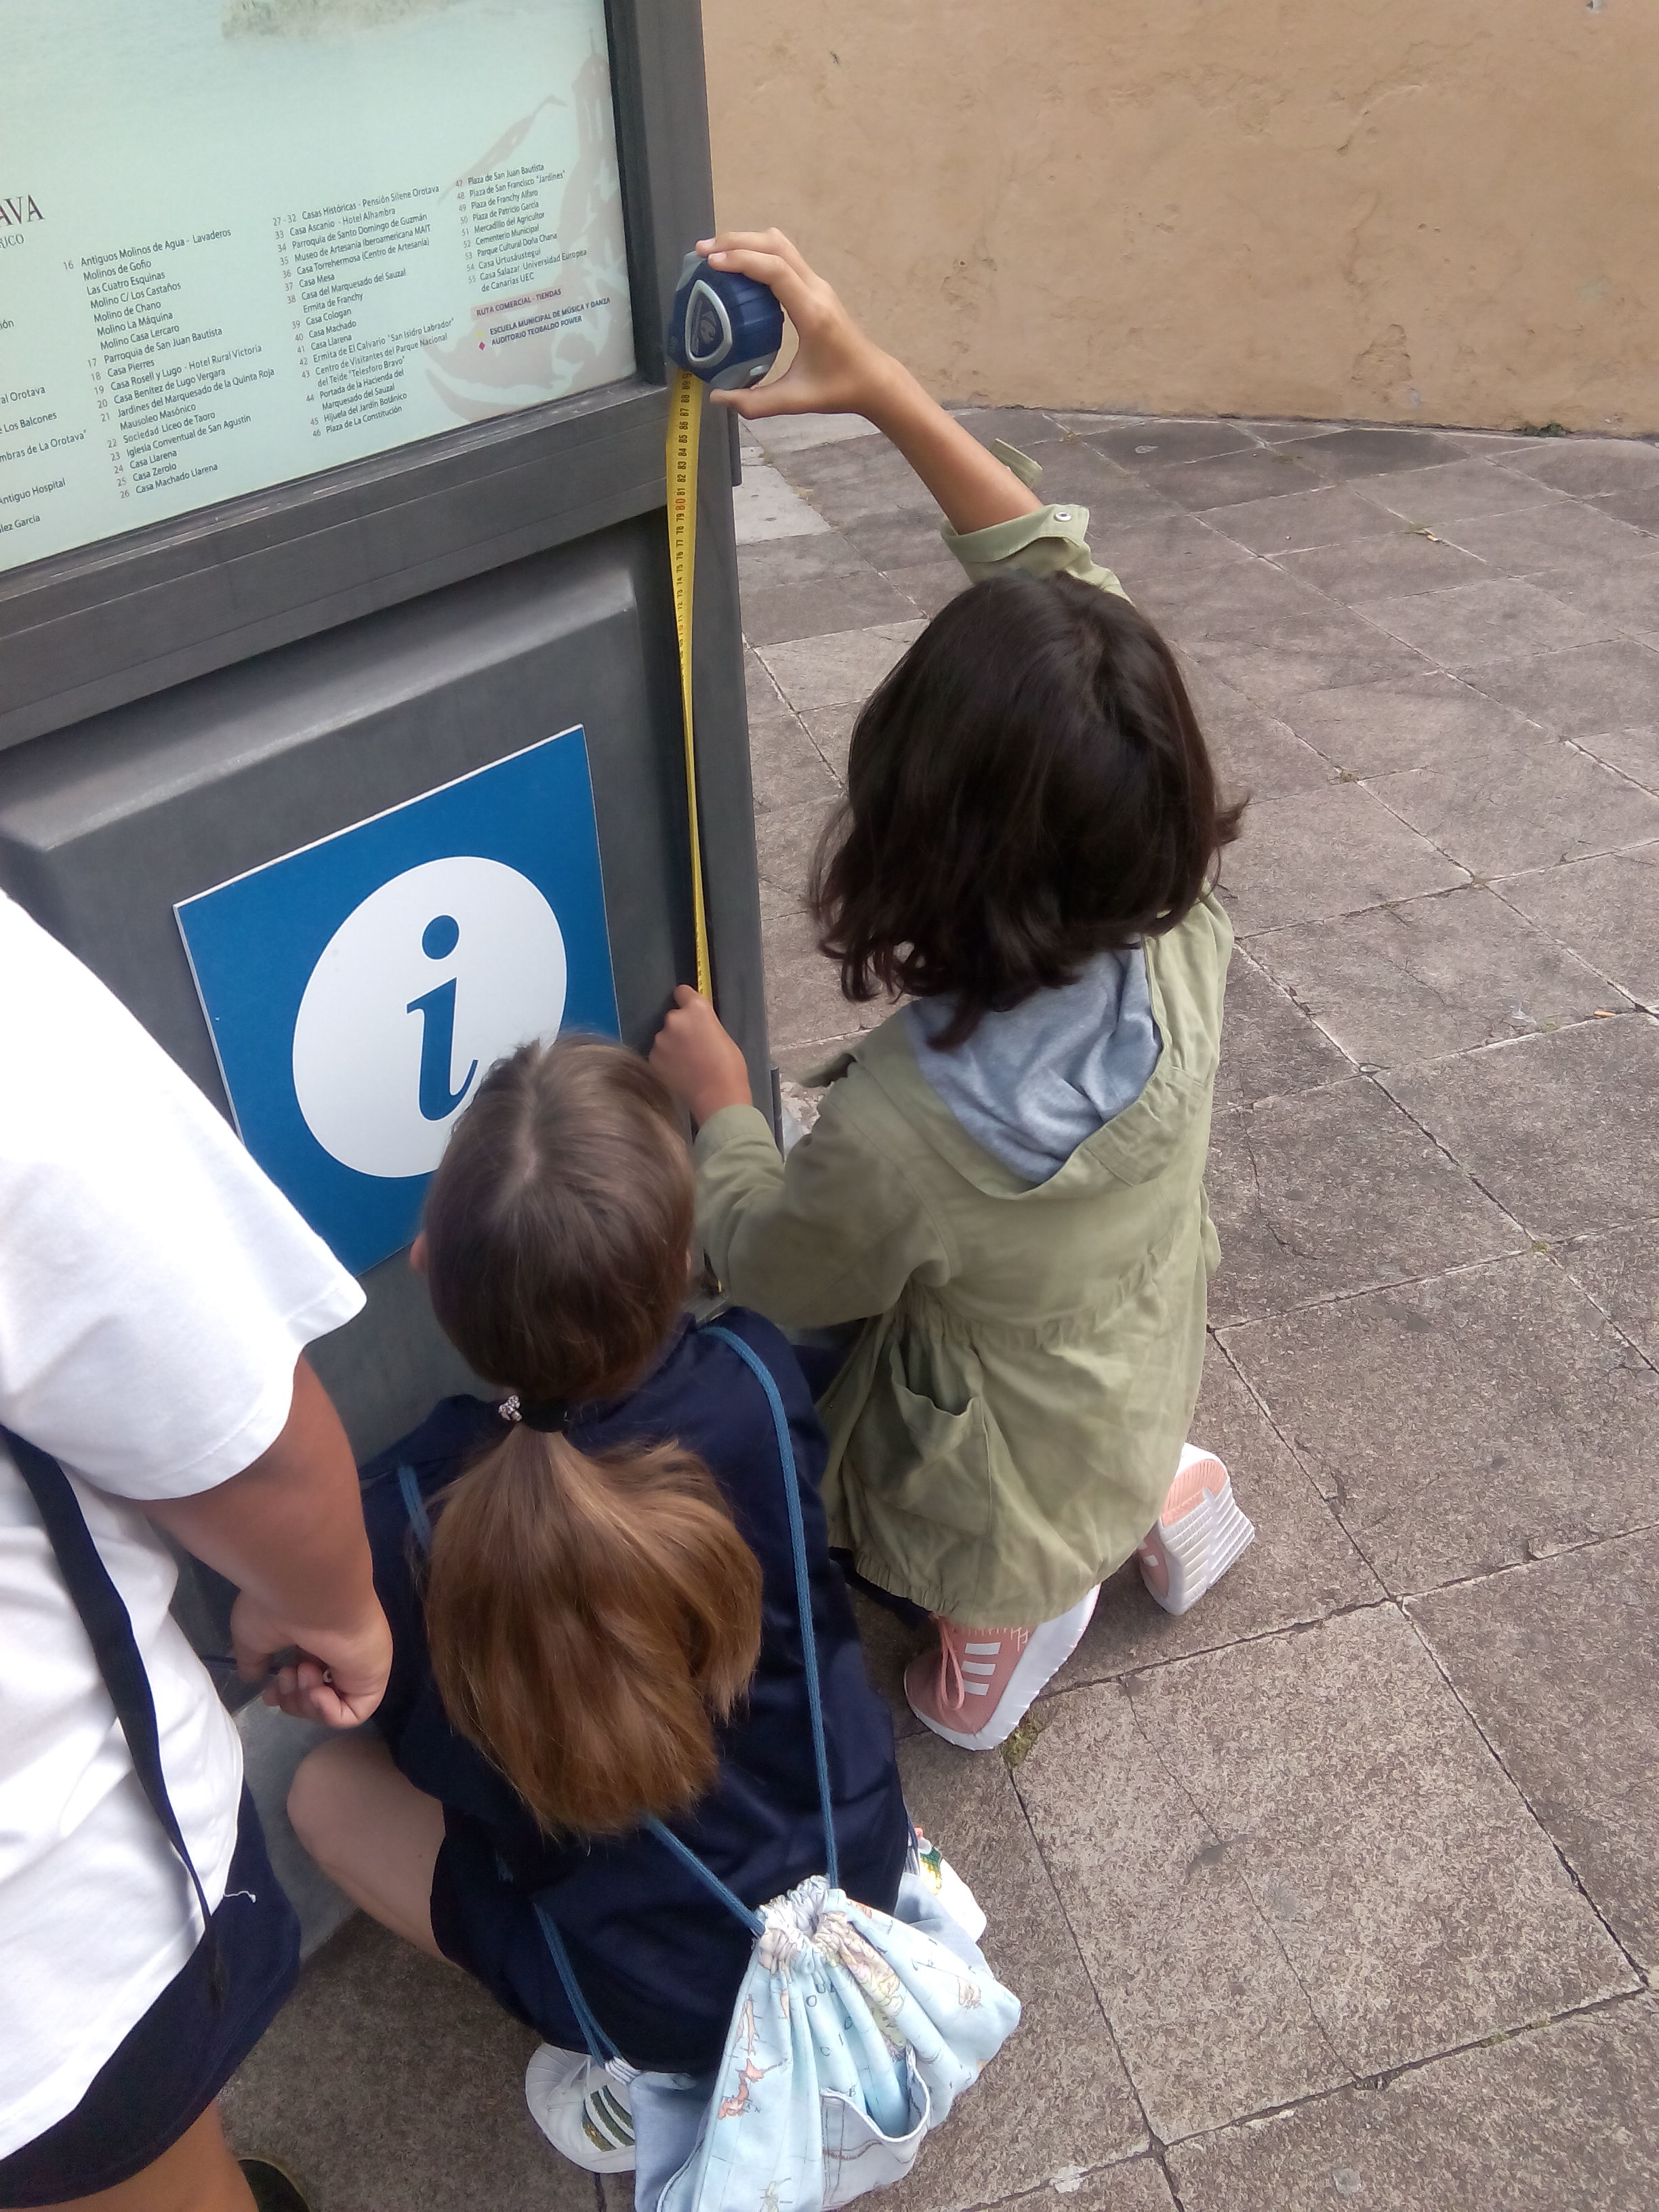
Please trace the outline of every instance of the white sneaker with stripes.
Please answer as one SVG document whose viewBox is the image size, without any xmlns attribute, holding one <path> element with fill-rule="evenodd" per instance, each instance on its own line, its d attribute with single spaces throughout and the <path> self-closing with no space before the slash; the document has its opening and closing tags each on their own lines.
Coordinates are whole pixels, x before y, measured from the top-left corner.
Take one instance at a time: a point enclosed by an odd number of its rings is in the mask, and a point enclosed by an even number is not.
<svg viewBox="0 0 1659 2212">
<path fill-rule="evenodd" d="M 544 2044 L 532 2055 L 524 2087 L 531 2115 L 556 2150 L 577 2166 L 594 2173 L 632 2172 L 635 2165 L 635 2151 L 629 2087 L 635 2070 L 617 2061 L 603 2068 L 588 2056 Z"/>
<path fill-rule="evenodd" d="M 1217 1456 L 1189 1443 L 1183 1446 L 1176 1475 L 1157 1521 L 1136 1553 L 1145 1585 L 1157 1603 L 1172 1615 L 1183 1614 L 1218 1581 L 1253 1540 L 1255 1530 L 1234 1498 L 1228 1469 Z"/>
</svg>

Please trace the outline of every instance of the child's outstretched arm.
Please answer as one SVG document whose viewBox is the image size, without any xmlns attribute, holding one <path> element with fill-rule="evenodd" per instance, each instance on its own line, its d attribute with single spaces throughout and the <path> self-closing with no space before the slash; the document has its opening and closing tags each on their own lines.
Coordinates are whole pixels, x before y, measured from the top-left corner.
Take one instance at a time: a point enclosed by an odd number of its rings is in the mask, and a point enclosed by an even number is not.
<svg viewBox="0 0 1659 2212">
<path fill-rule="evenodd" d="M 777 230 L 723 233 L 697 246 L 714 265 L 755 278 L 771 288 L 797 331 L 799 349 L 785 375 L 757 388 L 713 393 L 714 402 L 750 419 L 801 413 L 861 414 L 902 453 L 958 534 L 966 534 L 1040 510 L 1043 504 L 1019 479 L 932 398 L 901 362 L 876 346 L 860 330 L 829 283 L 814 273 L 793 245 Z"/>
</svg>

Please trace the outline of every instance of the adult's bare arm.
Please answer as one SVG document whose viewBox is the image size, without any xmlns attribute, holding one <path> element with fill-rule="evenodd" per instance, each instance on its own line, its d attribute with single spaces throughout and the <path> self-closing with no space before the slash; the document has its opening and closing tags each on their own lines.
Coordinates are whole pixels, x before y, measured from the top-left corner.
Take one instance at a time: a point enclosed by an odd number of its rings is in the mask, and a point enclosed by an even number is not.
<svg viewBox="0 0 1659 2212">
<path fill-rule="evenodd" d="M 186 1549 L 239 1586 L 231 1626 L 236 1657 L 245 1677 L 264 1680 L 271 1654 L 295 1645 L 303 1656 L 279 1671 L 266 1687 L 266 1700 L 296 1716 L 340 1727 L 354 1726 L 372 1714 L 384 1692 L 391 1662 L 391 1636 L 375 1593 L 354 1460 L 334 1406 L 303 1356 L 296 1364 L 289 1415 L 276 1441 L 247 1469 L 211 1489 L 184 1498 L 134 1502 Z"/>
</svg>

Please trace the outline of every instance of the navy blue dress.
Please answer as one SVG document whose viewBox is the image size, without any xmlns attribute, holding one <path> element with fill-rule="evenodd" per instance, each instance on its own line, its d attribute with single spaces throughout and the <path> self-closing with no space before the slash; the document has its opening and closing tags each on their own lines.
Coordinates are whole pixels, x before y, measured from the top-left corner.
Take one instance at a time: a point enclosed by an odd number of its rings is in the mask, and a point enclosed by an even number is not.
<svg viewBox="0 0 1659 2212">
<path fill-rule="evenodd" d="M 363 1499 L 379 1593 L 392 1631 L 394 1657 L 388 1689 L 375 1719 L 402 1773 L 445 1805 L 447 1833 L 435 1869 L 430 1910 L 438 1947 L 547 2040 L 573 2050 L 584 2045 L 532 1908 L 532 1893 L 554 1913 L 586 2000 L 627 2060 L 641 2068 L 701 2074 L 717 2063 L 752 1946 L 747 1930 L 648 1832 L 578 1841 L 548 1839 L 505 1778 L 448 1723 L 432 1677 L 420 1599 L 421 1553 L 412 1537 L 397 1470 L 410 1466 L 428 1503 L 503 1433 L 495 1404 L 463 1395 L 441 1401 L 424 1424 L 363 1469 Z M 760 1383 L 728 1345 L 687 1324 L 652 1375 L 629 1398 L 580 1408 L 569 1433 L 584 1451 L 676 1440 L 708 1467 L 763 1571 L 762 1654 L 750 1695 L 719 1734 L 720 1773 L 713 1791 L 670 1826 L 742 1900 L 757 1906 L 825 1868 L 783 1479 L 771 1417 Z M 799 1470 L 842 1887 L 862 1903 L 889 1911 L 896 1899 L 909 1839 L 887 1709 L 870 1686 L 845 1586 L 830 1556 L 818 1489 L 826 1452 L 823 1433 L 791 1348 L 775 1328 L 753 1314 L 734 1310 L 719 1319 L 763 1358 L 785 1401 Z"/>
</svg>

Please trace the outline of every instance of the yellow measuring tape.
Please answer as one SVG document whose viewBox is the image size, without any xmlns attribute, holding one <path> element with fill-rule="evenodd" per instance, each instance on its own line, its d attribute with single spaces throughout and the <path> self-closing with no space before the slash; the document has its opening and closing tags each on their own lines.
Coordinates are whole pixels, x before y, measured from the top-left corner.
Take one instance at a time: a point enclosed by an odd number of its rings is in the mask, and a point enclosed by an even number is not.
<svg viewBox="0 0 1659 2212">
<path fill-rule="evenodd" d="M 671 368 L 666 449 L 667 509 L 671 569 L 680 665 L 697 989 L 712 1000 L 712 983 L 702 860 L 692 691 L 692 643 L 698 458 L 702 398 L 702 383 L 688 370 Z"/>
</svg>

